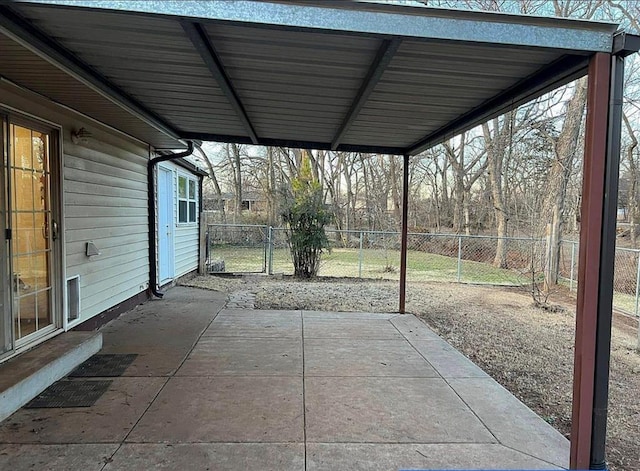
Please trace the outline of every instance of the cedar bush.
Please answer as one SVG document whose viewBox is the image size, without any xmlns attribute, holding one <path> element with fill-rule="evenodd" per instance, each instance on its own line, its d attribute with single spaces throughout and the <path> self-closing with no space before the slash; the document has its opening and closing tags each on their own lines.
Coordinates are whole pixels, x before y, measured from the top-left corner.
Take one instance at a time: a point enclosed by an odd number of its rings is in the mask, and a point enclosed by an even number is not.
<svg viewBox="0 0 640 471">
<path fill-rule="evenodd" d="M 325 226 L 332 221 L 332 214 L 325 204 L 322 186 L 313 176 L 310 161 L 305 157 L 302 161 L 299 175 L 292 180 L 291 188 L 283 192 L 282 216 L 286 231 L 287 240 L 290 250 L 294 266 L 294 276 L 300 278 L 312 278 L 318 275 L 322 253 L 330 247 L 325 231 Z"/>
</svg>

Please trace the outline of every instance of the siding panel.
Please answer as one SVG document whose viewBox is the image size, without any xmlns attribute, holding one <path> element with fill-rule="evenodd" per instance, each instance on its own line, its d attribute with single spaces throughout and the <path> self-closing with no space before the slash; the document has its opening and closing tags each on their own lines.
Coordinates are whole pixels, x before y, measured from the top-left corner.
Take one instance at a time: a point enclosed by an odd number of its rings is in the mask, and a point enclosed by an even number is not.
<svg viewBox="0 0 640 471">
<path fill-rule="evenodd" d="M 198 265 L 199 231 L 197 226 L 177 226 L 175 234 L 175 264 L 176 278 L 197 269 Z"/>
<path fill-rule="evenodd" d="M 146 169 L 148 149 L 141 145 L 135 145 L 118 138 L 113 138 L 107 143 L 92 138 L 87 146 L 75 145 L 68 140 L 64 140 L 64 198 L 66 257 L 67 277 L 80 275 L 81 310 L 81 321 L 86 320 L 145 290 L 148 285 L 148 235 Z M 93 241 L 100 251 L 100 255 L 89 258 L 84 253 L 88 241 Z"/>
</svg>

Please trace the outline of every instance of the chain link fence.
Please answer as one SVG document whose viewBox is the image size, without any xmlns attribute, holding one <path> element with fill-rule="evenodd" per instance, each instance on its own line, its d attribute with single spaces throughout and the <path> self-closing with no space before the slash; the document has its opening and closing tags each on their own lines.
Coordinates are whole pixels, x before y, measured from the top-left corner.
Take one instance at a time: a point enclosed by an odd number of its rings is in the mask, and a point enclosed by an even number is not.
<svg viewBox="0 0 640 471">
<path fill-rule="evenodd" d="M 535 259 L 535 240 L 520 238 L 499 239 L 495 237 L 418 233 L 410 233 L 408 237 L 407 281 L 449 281 L 503 285 L 521 285 L 530 283 L 532 274 L 540 270 L 540 262 Z M 207 265 L 211 273 L 226 271 L 239 273 L 262 272 L 272 274 L 293 274 L 293 266 L 285 229 L 266 226 L 209 224 L 208 229 L 208 249 Z M 399 232 L 326 230 L 331 248 L 323 254 L 320 270 L 320 276 L 399 280 L 401 236 Z M 499 240 L 506 244 L 506 256 L 501 268 L 495 266 L 496 252 Z"/>
<path fill-rule="evenodd" d="M 544 239 L 521 238 L 500 238 L 493 236 L 470 236 L 451 234 L 408 233 L 407 281 L 441 281 L 509 286 L 520 286 L 543 282 L 547 247 Z M 207 268 L 209 273 L 259 273 L 293 275 L 293 266 L 285 229 L 258 225 L 207 224 Z M 398 280 L 400 275 L 400 259 L 401 237 L 400 232 L 362 231 L 346 231 L 326 229 L 331 249 L 323 254 L 320 270 L 320 276 L 390 280 Z M 640 250 L 616 248 L 614 286 L 614 308 L 638 316 L 640 307 Z M 560 248 L 558 272 L 559 282 L 567 286 L 570 291 L 577 291 L 579 243 L 575 241 L 562 241 Z M 497 257 L 498 247 L 504 245 L 501 257 Z"/>
<path fill-rule="evenodd" d="M 620 311 L 637 316 L 640 314 L 640 250 L 627 248 L 617 247 L 615 253 L 614 270 L 614 293 L 613 300 L 614 308 Z M 575 241 L 563 241 L 561 245 L 559 274 L 563 282 L 568 285 L 570 291 L 577 291 L 578 283 L 578 263 L 579 243 Z"/>
</svg>

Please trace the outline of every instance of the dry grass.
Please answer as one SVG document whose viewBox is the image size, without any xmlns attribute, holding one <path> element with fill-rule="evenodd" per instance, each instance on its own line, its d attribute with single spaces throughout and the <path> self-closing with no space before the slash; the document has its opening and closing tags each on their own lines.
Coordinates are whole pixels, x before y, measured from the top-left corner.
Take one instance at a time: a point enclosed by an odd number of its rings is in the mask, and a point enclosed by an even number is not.
<svg viewBox="0 0 640 471">
<path fill-rule="evenodd" d="M 566 311 L 550 313 L 533 306 L 530 296 L 522 290 L 516 289 L 443 283 L 414 283 L 409 285 L 407 310 L 421 317 L 437 332 L 486 371 L 561 432 L 568 436 L 570 427 L 575 309 L 570 301 L 553 300 L 565 304 Z M 396 282 L 335 279 L 324 279 L 317 281 L 295 281 L 291 279 L 275 279 L 259 276 L 240 278 L 223 278 L 204 276 L 185 281 L 188 285 L 223 291 L 248 290 L 256 293 L 257 307 L 263 309 L 307 309 L 311 310 L 392 312 L 397 310 L 398 288 Z M 615 318 L 612 344 L 608 446 L 608 457 L 613 471 L 635 471 L 640 469 L 640 356 L 635 350 L 637 323 L 634 319 Z"/>
</svg>

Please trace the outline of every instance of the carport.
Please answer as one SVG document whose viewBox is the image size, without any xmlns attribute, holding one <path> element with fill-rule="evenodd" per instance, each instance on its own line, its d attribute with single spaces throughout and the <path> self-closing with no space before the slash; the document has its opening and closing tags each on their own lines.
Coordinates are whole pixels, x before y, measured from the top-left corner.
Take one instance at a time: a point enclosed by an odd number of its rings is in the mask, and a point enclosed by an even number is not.
<svg viewBox="0 0 640 471">
<path fill-rule="evenodd" d="M 281 2 L 241 1 L 145 2 L 72 0 L 14 2 L 0 7 L 0 79 L 40 94 L 150 144 L 155 149 L 180 149 L 198 140 L 401 155 L 405 156 L 402 254 L 399 311 L 405 311 L 406 248 L 409 157 L 579 77 L 589 74 L 588 105 L 582 206 L 571 463 L 572 469 L 603 469 L 606 416 L 613 269 L 624 57 L 640 49 L 640 38 L 617 31 L 616 24 L 357 2 Z"/>
</svg>

